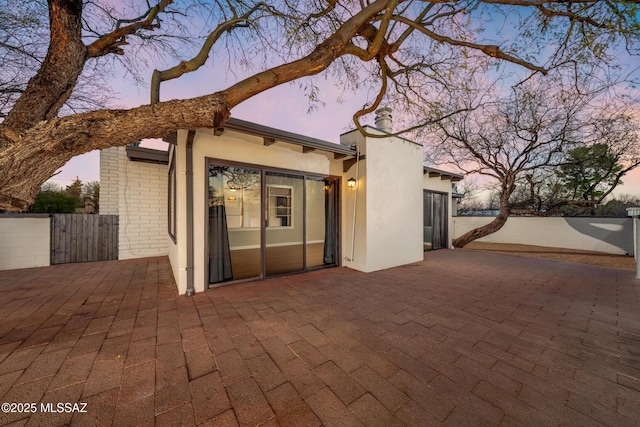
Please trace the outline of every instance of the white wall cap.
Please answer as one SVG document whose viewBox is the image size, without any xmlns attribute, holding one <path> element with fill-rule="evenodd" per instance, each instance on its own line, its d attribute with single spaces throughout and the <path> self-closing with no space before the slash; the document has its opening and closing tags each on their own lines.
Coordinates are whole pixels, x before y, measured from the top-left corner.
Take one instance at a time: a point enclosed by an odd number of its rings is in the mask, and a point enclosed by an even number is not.
<svg viewBox="0 0 640 427">
<path fill-rule="evenodd" d="M 626 208 L 628 217 L 629 216 L 638 217 L 640 217 L 640 207 L 628 207 L 630 208 Z"/>
</svg>

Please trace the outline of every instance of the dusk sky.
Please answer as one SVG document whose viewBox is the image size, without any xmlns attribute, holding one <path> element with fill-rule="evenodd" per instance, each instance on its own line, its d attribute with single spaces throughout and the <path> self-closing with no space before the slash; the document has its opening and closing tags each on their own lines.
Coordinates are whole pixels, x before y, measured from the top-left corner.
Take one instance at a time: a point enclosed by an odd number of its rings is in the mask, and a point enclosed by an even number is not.
<svg viewBox="0 0 640 427">
<path fill-rule="evenodd" d="M 297 83 L 286 84 L 270 90 L 250 99 L 232 110 L 233 117 L 313 137 L 331 142 L 338 143 L 340 134 L 352 128 L 352 116 L 362 105 L 365 100 L 351 96 L 344 102 L 337 102 L 342 93 L 329 81 L 321 77 L 314 81 L 321 89 L 320 96 L 325 105 L 309 113 L 309 102 Z M 180 79 L 163 83 L 161 90 L 161 99 L 166 101 L 175 98 L 188 98 L 209 93 L 234 83 L 208 69 L 195 72 Z M 59 174 L 50 180 L 64 186 L 69 185 L 78 176 L 83 182 L 99 180 L 99 153 L 96 151 L 74 158 L 64 166 Z M 149 87 L 140 87 L 120 78 L 114 78 L 113 88 L 120 93 L 120 99 L 115 102 L 123 107 L 133 107 L 147 103 L 149 99 Z M 152 141 L 143 141 L 143 146 L 165 149 L 166 144 Z"/>
<path fill-rule="evenodd" d="M 286 84 L 263 93 L 250 99 L 232 110 L 232 116 L 238 118 L 336 143 L 338 143 L 340 134 L 352 128 L 352 116 L 367 99 L 366 93 L 359 96 L 355 94 L 342 94 L 329 79 L 321 75 L 313 81 L 320 89 L 320 98 L 324 105 L 319 105 L 316 110 L 308 113 L 309 103 L 298 83 Z M 226 87 L 233 83 L 238 77 L 225 78 L 224 66 L 213 67 L 210 62 L 204 68 L 179 79 L 163 83 L 161 90 L 161 100 L 168 100 L 174 98 L 188 98 L 213 92 Z M 99 180 L 99 152 L 93 152 L 71 159 L 51 181 L 65 187 L 78 177 L 84 182 Z M 120 95 L 116 103 L 123 107 L 133 107 L 148 103 L 149 97 L 148 78 L 145 87 L 139 87 L 117 75 L 113 80 L 112 86 Z M 624 185 L 618 187 L 613 194 L 628 194 L 640 197 L 640 167 L 623 178 Z M 164 149 L 167 144 L 144 140 L 142 146 Z M 373 125 L 373 118 L 363 123 Z M 342 97 L 346 99 L 342 102 L 336 101 Z M 308 82 L 303 80 L 302 85 Z"/>
</svg>

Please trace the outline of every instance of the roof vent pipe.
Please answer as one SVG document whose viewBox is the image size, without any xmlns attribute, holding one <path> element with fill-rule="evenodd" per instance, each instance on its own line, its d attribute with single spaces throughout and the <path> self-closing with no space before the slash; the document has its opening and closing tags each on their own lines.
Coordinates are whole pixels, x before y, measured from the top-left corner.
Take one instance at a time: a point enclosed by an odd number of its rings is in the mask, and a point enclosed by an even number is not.
<svg viewBox="0 0 640 427">
<path fill-rule="evenodd" d="M 375 111 L 376 114 L 375 121 L 376 128 L 383 132 L 388 133 L 392 133 L 392 109 L 388 107 L 384 107 Z"/>
</svg>

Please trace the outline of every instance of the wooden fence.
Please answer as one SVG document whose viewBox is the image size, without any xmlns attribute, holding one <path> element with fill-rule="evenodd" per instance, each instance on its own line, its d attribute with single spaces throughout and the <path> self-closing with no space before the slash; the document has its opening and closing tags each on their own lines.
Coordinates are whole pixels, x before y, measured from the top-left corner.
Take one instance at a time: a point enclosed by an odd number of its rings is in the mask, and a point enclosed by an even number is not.
<svg viewBox="0 0 640 427">
<path fill-rule="evenodd" d="M 118 215 L 66 214 L 53 214 L 51 228 L 51 264 L 113 260 L 118 259 Z"/>
</svg>

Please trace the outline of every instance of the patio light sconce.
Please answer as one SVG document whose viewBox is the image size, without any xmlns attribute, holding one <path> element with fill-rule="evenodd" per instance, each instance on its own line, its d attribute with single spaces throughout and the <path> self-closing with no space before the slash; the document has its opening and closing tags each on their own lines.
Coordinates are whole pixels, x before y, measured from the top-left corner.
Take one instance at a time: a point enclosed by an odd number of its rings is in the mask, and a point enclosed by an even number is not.
<svg viewBox="0 0 640 427">
<path fill-rule="evenodd" d="M 353 189 L 354 188 L 356 187 L 356 180 L 354 178 L 350 178 L 347 182 L 348 187 Z"/>
</svg>

